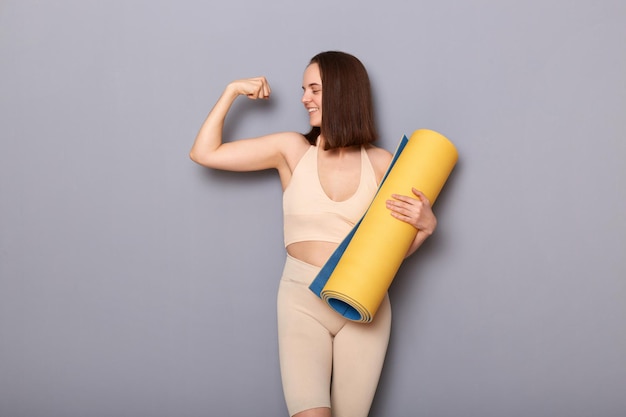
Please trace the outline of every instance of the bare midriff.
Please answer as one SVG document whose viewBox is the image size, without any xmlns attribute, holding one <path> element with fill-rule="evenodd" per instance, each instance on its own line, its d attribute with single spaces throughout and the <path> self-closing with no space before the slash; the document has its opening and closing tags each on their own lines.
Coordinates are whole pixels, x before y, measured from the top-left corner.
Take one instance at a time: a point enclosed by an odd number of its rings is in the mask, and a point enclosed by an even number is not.
<svg viewBox="0 0 626 417">
<path fill-rule="evenodd" d="M 318 241 L 303 241 L 293 243 L 287 246 L 287 253 L 291 256 L 306 263 L 320 267 L 324 265 L 330 256 L 335 250 L 337 248 L 338 244 L 330 242 Z"/>
</svg>

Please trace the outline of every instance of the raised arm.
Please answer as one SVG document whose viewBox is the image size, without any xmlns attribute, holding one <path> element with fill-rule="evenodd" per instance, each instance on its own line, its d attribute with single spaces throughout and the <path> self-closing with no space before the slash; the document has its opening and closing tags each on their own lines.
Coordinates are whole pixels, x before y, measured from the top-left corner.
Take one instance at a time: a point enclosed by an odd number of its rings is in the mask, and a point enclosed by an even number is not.
<svg viewBox="0 0 626 417">
<path fill-rule="evenodd" d="M 256 138 L 224 143 L 222 138 L 224 122 L 227 114 L 236 98 L 242 95 L 254 100 L 259 99 L 269 99 L 271 92 L 269 84 L 264 77 L 257 77 L 233 81 L 227 86 L 200 128 L 190 152 L 190 158 L 195 162 L 201 165 L 212 168 L 235 171 L 251 171 L 272 168 L 282 169 L 287 166 L 285 154 L 285 149 L 289 137 L 294 133 L 279 133 Z"/>
</svg>

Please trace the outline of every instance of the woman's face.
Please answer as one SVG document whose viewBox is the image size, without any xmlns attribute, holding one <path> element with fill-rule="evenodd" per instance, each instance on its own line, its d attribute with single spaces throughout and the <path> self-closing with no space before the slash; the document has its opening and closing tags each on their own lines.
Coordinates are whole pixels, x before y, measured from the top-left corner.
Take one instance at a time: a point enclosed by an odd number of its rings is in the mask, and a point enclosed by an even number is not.
<svg viewBox="0 0 626 417">
<path fill-rule="evenodd" d="M 321 127 L 322 115 L 322 84 L 318 63 L 313 63 L 307 67 L 304 73 L 302 86 L 303 90 L 302 102 L 309 113 L 310 125 L 314 127 Z"/>
</svg>

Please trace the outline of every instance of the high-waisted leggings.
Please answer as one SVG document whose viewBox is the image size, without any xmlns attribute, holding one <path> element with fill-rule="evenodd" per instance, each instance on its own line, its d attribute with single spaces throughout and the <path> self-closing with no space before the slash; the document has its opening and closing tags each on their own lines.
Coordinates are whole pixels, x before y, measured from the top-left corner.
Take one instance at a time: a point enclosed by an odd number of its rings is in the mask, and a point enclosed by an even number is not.
<svg viewBox="0 0 626 417">
<path fill-rule="evenodd" d="M 333 310 L 308 288 L 320 268 L 288 256 L 279 287 L 277 305 L 280 366 L 284 393 L 290 415 L 312 408 L 331 407 L 333 417 L 367 417 L 378 383 L 389 339 L 391 319 L 391 308 L 387 295 L 383 301 L 371 323 L 361 323 L 348 320 Z"/>
</svg>

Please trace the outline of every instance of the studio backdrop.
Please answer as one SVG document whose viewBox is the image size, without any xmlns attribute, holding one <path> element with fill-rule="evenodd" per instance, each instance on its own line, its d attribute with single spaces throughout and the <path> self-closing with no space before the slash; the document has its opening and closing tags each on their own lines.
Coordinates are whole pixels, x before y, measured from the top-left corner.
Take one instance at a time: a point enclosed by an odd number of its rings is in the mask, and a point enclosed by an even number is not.
<svg viewBox="0 0 626 417">
<path fill-rule="evenodd" d="M 381 146 L 392 152 L 403 135 L 429 128 L 450 138 L 460 157 L 435 206 L 439 227 L 421 249 L 402 264 L 390 288 L 393 316 L 392 337 L 371 417 L 443 416 L 510 417 L 614 417 L 626 415 L 626 81 L 626 3 L 620 0 L 468 0 L 363 2 L 355 0 L 306 2 L 165 0 L 59 1 L 4 0 L 0 5 L 0 413 L 1 417 L 114 417 L 287 416 L 280 384 L 276 336 L 276 293 L 285 255 L 282 238 L 281 185 L 275 172 L 231 173 L 207 170 L 190 161 L 188 153 L 200 125 L 226 85 L 233 79 L 265 75 L 273 88 L 270 101 L 237 100 L 226 121 L 225 134 L 229 141 L 284 130 L 306 132 L 308 117 L 300 101 L 303 70 L 312 56 L 324 50 L 341 50 L 357 55 L 368 68 L 374 91 Z"/>
</svg>

